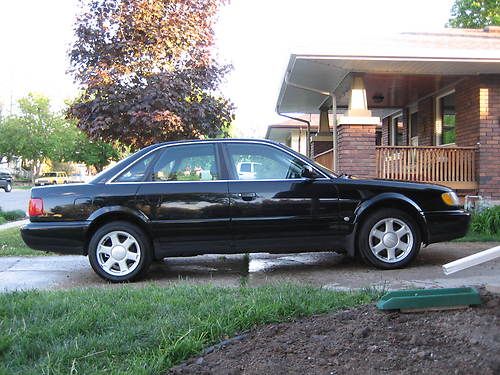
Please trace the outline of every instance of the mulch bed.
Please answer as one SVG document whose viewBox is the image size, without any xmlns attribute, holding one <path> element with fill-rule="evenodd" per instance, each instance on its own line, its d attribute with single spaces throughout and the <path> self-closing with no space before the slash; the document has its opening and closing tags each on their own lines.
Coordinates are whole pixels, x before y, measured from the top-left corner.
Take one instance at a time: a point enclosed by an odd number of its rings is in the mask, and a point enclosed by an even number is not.
<svg viewBox="0 0 500 375">
<path fill-rule="evenodd" d="M 483 306 L 457 310 L 416 313 L 380 312 L 372 305 L 325 315 L 309 317 L 292 322 L 266 325 L 206 350 L 202 356 L 194 358 L 171 369 L 168 374 L 382 374 L 386 373 L 409 374 L 500 374 L 500 295 L 483 294 Z"/>
</svg>

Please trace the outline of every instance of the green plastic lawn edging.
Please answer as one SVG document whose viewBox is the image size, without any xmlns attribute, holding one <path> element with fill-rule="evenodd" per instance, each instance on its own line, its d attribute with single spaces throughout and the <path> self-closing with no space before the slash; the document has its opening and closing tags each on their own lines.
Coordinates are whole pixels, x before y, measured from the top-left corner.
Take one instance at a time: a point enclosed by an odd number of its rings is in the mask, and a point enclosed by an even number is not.
<svg viewBox="0 0 500 375">
<path fill-rule="evenodd" d="M 394 291 L 386 294 L 377 302 L 377 308 L 381 310 L 420 310 L 442 308 L 451 308 L 474 305 L 480 305 L 482 302 L 479 294 L 476 288 L 468 287 L 462 288 L 423 289 Z"/>
</svg>

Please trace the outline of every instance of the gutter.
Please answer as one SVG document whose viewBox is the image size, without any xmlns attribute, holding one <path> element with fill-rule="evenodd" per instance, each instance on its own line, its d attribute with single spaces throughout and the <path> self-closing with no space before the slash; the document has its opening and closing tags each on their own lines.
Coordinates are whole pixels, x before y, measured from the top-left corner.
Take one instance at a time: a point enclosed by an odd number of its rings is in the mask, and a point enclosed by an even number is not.
<svg viewBox="0 0 500 375">
<path fill-rule="evenodd" d="M 276 106 L 276 110 L 277 114 L 283 117 L 300 122 L 307 124 L 307 131 L 306 135 L 307 139 L 306 148 L 306 156 L 310 158 L 311 156 L 311 149 L 310 151 L 311 141 L 310 136 L 311 130 L 310 121 L 295 117 L 284 114 L 280 112 L 279 105 L 281 100 L 279 100 Z M 289 76 L 290 72 L 293 68 L 293 64 L 291 69 L 287 70 L 284 80 L 285 85 L 286 85 L 313 92 L 326 96 L 330 96 L 330 93 L 324 91 L 309 87 L 294 83 L 289 80 Z"/>
<path fill-rule="evenodd" d="M 307 139 L 306 148 L 306 156 L 310 158 L 311 157 L 310 152 L 310 130 L 311 128 L 310 121 L 305 120 L 300 118 L 294 117 L 281 113 L 277 105 L 276 107 L 276 111 L 278 115 L 286 118 L 300 122 L 307 124 L 307 128 L 306 135 Z M 299 146 L 300 144 L 300 139 L 299 141 Z"/>
</svg>

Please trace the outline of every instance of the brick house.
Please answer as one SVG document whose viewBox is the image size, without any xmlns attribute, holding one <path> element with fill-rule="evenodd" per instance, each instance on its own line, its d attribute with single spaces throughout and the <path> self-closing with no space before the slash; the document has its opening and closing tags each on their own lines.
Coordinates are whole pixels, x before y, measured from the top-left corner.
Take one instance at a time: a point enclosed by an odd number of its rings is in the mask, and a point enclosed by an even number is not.
<svg viewBox="0 0 500 375">
<path fill-rule="evenodd" d="M 437 183 L 449 186 L 465 194 L 478 194 L 489 200 L 500 202 L 500 28 L 489 27 L 482 30 L 447 29 L 441 32 L 427 33 L 406 33 L 390 38 L 335 48 L 336 55 L 314 54 L 291 55 L 277 102 L 277 113 L 315 113 L 318 120 L 317 131 L 304 116 L 294 126 L 309 127 L 310 155 L 334 170 L 370 178 L 374 177 Z M 272 125 L 267 135 L 271 139 L 274 130 Z"/>
</svg>

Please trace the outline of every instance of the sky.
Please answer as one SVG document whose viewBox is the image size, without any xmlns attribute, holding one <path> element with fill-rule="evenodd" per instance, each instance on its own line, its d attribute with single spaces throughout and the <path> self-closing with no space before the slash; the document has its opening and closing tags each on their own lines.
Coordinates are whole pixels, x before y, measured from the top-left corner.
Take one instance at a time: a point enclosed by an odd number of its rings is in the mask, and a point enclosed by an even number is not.
<svg viewBox="0 0 500 375">
<path fill-rule="evenodd" d="M 232 64 L 233 70 L 227 77 L 221 89 L 224 95 L 232 100 L 236 107 L 235 131 L 237 136 L 254 137 L 264 137 L 268 125 L 284 120 L 275 113 L 275 105 L 288 61 L 291 53 L 317 51 L 333 54 L 337 43 L 352 39 L 358 42 L 366 36 L 381 36 L 408 31 L 430 31 L 442 29 L 448 20 L 453 0 L 233 0 L 221 9 L 216 29 L 216 55 L 220 62 Z M 62 108 L 64 100 L 75 96 L 78 90 L 72 79 L 66 72 L 68 68 L 67 52 L 73 38 L 73 22 L 78 9 L 78 0 L 0 0 L 0 103 L 4 114 L 16 109 L 15 101 L 30 92 L 38 92 L 47 95 L 51 100 L 55 109 Z"/>
</svg>

